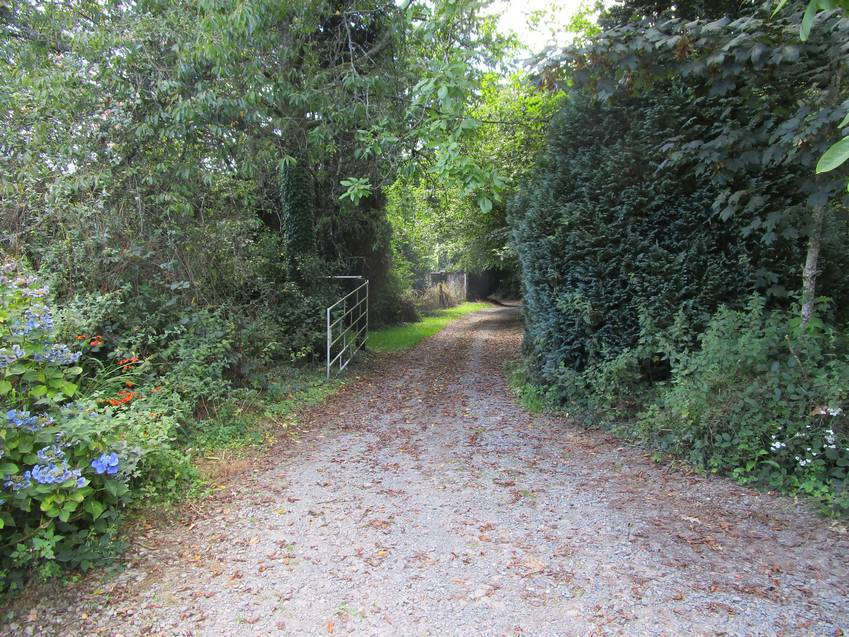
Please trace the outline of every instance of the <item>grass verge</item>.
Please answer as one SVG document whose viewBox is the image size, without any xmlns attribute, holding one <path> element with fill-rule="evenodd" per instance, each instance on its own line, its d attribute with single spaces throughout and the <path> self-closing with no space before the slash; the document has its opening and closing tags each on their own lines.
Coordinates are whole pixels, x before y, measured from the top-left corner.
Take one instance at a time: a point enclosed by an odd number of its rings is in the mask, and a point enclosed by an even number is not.
<svg viewBox="0 0 849 637">
<path fill-rule="evenodd" d="M 280 368 L 263 391 L 245 390 L 234 392 L 234 397 L 219 409 L 212 417 L 197 423 L 190 435 L 189 445 L 195 450 L 195 462 L 205 479 L 213 482 L 248 469 L 256 458 L 260 457 L 282 437 L 297 435 L 301 412 L 327 399 L 344 385 L 344 379 L 326 379 L 322 370 L 297 370 Z"/>
<path fill-rule="evenodd" d="M 467 314 L 489 308 L 491 304 L 484 302 L 466 302 L 451 308 L 442 309 L 423 317 L 420 321 L 376 330 L 370 332 L 367 345 L 370 350 L 377 352 L 391 352 L 405 350 L 413 347 L 422 341 L 438 333 L 453 321 Z"/>
<path fill-rule="evenodd" d="M 507 361 L 503 367 L 508 381 L 508 385 L 524 409 L 530 413 L 535 414 L 552 413 L 558 411 L 543 387 L 531 383 L 528 378 L 528 374 L 521 358 Z"/>
</svg>

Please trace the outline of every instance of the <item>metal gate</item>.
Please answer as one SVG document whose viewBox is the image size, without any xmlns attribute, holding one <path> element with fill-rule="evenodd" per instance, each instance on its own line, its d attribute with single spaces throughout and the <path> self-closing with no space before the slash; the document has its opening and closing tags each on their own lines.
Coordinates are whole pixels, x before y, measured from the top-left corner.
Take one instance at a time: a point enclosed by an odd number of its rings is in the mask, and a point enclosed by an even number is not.
<svg viewBox="0 0 849 637">
<path fill-rule="evenodd" d="M 330 278 L 340 280 L 355 280 L 358 286 L 326 309 L 326 371 L 328 379 L 338 361 L 338 371 L 344 370 L 353 357 L 364 345 L 368 337 L 368 303 L 369 281 L 359 276 L 335 276 Z"/>
</svg>

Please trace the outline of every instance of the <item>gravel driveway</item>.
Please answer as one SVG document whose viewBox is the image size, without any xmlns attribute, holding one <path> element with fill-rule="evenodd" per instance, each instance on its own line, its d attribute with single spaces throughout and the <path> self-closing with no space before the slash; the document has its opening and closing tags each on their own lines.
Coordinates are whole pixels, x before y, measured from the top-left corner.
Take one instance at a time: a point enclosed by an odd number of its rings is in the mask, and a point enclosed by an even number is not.
<svg viewBox="0 0 849 637">
<path fill-rule="evenodd" d="M 128 556 L 129 569 L 109 579 L 89 578 L 68 589 L 57 589 L 26 610 L 3 634 L 208 635 L 585 635 L 800 634 L 842 635 L 849 627 L 849 537 L 843 527 L 783 498 L 757 493 L 723 479 L 698 477 L 652 463 L 645 453 L 601 433 L 583 431 L 553 417 L 528 415 L 512 401 L 503 376 L 503 361 L 516 355 L 521 339 L 516 308 L 497 308 L 468 316 L 415 349 L 366 374 L 310 414 L 311 433 L 298 444 L 284 448 L 270 465 L 236 481 L 196 520 L 140 536 Z"/>
</svg>

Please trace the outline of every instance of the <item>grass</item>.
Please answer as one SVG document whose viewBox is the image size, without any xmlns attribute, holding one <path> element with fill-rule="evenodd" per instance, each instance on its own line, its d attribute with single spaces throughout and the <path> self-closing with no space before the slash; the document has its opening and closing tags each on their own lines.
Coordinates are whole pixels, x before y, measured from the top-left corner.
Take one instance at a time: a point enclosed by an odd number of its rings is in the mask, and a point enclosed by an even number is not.
<svg viewBox="0 0 849 637">
<path fill-rule="evenodd" d="M 322 369 L 312 368 L 300 369 L 281 367 L 266 372 L 262 388 L 242 388 L 234 390 L 209 417 L 189 423 L 186 428 L 182 446 L 192 451 L 193 470 L 197 471 L 192 488 L 203 497 L 217 484 L 226 479 L 253 470 L 254 464 L 281 438 L 297 439 L 302 430 L 300 416 L 304 410 L 321 402 L 340 389 L 345 381 L 341 379 L 326 380 Z M 178 505 L 182 495 L 174 492 L 163 504 Z"/>
<path fill-rule="evenodd" d="M 322 370 L 307 369 L 303 370 L 280 368 L 276 374 L 268 373 L 275 378 L 264 391 L 241 389 L 211 417 L 196 423 L 191 434 L 191 445 L 205 452 L 232 451 L 273 444 L 274 436 L 296 423 L 299 413 L 305 409 L 319 403 L 341 387 L 342 381 L 338 379 L 327 381 Z"/>
<path fill-rule="evenodd" d="M 370 332 L 367 345 L 370 350 L 378 352 L 394 352 L 408 349 L 413 347 L 422 341 L 438 333 L 453 321 L 467 314 L 489 308 L 491 304 L 484 302 L 466 302 L 451 308 L 442 309 L 424 317 L 420 321 L 376 330 Z"/>
<path fill-rule="evenodd" d="M 538 414 L 556 411 L 556 408 L 547 394 L 545 388 L 529 382 L 527 372 L 520 359 L 505 363 L 505 370 L 509 386 L 525 410 L 533 414 Z"/>
</svg>

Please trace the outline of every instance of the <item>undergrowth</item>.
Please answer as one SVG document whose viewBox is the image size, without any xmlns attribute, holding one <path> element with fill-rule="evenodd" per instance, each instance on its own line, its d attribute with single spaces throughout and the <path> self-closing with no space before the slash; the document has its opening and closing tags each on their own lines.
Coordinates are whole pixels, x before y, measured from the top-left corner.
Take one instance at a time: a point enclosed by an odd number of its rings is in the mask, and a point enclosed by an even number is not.
<svg viewBox="0 0 849 637">
<path fill-rule="evenodd" d="M 238 457 L 256 458 L 297 423 L 298 412 L 338 390 L 341 380 L 327 381 L 313 365 L 280 362 L 242 373 L 233 351 L 237 344 L 232 320 L 223 313 L 203 309 L 182 311 L 179 322 L 160 329 L 154 326 L 110 334 L 103 327 L 102 307 L 115 303 L 114 297 L 89 298 L 86 303 L 54 305 L 48 288 L 22 265 L 8 260 L 0 271 L 0 393 L 3 403 L 0 430 L 0 595 L 20 591 L 33 576 L 44 579 L 102 566 L 120 554 L 127 511 L 137 519 L 156 509 L 179 508 L 190 498 L 206 495 L 217 479 L 235 472 L 231 465 L 225 472 L 215 466 L 217 456 L 224 464 Z"/>
<path fill-rule="evenodd" d="M 827 514 L 841 515 L 849 514 L 849 419 L 846 412 L 849 396 L 849 363 L 845 354 L 847 334 L 815 317 L 804 325 L 795 313 L 766 309 L 763 298 L 754 296 L 743 310 L 719 308 L 695 346 L 684 346 L 669 333 L 644 337 L 640 346 L 605 363 L 579 372 L 563 368 L 559 385 L 539 385 L 525 366 L 517 365 L 509 372 L 510 384 L 523 406 L 534 412 L 550 410 L 567 412 L 588 427 L 600 427 L 655 451 L 682 460 L 700 472 L 727 475 L 739 483 L 814 499 Z M 646 352 L 662 352 L 670 370 L 668 380 L 649 382 L 644 377 Z"/>
</svg>

